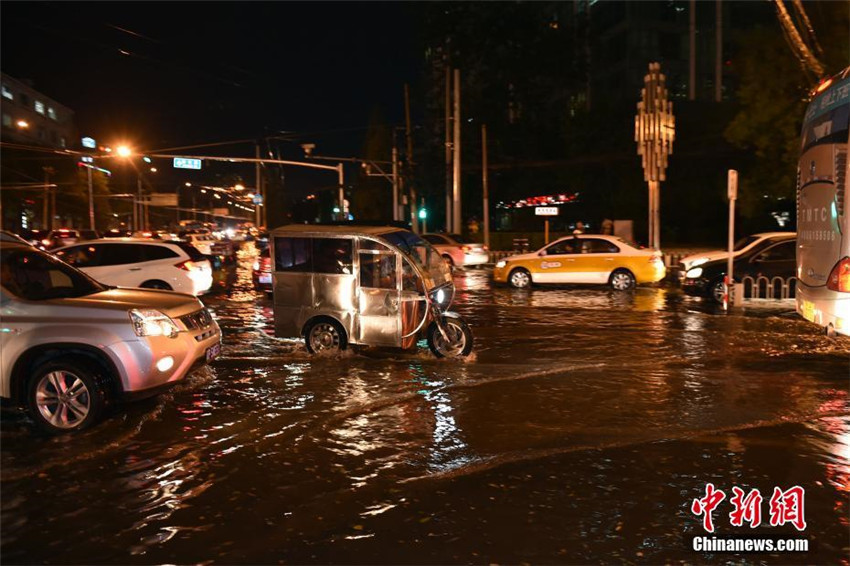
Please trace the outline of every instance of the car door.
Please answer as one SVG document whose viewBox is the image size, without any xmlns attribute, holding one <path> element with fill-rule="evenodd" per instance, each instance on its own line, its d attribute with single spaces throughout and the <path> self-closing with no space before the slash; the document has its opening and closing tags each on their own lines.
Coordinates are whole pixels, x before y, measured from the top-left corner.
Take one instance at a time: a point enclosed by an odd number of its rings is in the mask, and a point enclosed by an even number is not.
<svg viewBox="0 0 850 566">
<path fill-rule="evenodd" d="M 532 280 L 536 283 L 574 283 L 576 276 L 574 270 L 576 256 L 575 251 L 575 237 L 570 237 L 555 242 L 538 252 L 538 258 L 532 261 Z"/>
<path fill-rule="evenodd" d="M 358 303 L 356 331 L 358 340 L 361 344 L 376 345 L 399 346 L 401 333 L 400 288 L 399 282 L 402 258 L 399 254 L 377 242 L 361 239 L 358 254 Z"/>
<path fill-rule="evenodd" d="M 795 276 L 796 264 L 796 239 L 790 239 L 773 245 L 765 249 L 752 258 L 751 265 L 752 276 L 755 278 L 762 276 L 767 277 L 770 281 L 775 277 L 780 277 L 786 280 Z"/>
<path fill-rule="evenodd" d="M 580 236 L 576 238 L 575 247 L 576 254 L 573 264 L 574 275 L 573 282 L 587 284 L 607 283 L 611 273 L 617 266 L 617 261 L 620 250 L 616 245 L 606 239 Z"/>
</svg>

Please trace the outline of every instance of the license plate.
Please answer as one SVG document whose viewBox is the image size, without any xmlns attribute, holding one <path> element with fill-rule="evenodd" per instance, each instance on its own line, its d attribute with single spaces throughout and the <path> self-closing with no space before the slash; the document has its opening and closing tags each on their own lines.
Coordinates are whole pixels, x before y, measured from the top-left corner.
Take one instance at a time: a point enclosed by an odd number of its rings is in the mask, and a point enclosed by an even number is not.
<svg viewBox="0 0 850 566">
<path fill-rule="evenodd" d="M 260 274 L 259 277 L 259 283 L 264 284 L 270 284 L 271 282 L 271 274 Z"/>
<path fill-rule="evenodd" d="M 221 344 L 216 344 L 206 349 L 206 361 L 209 362 L 216 358 L 220 354 Z"/>
<path fill-rule="evenodd" d="M 814 322 L 814 305 L 811 301 L 803 300 L 802 303 L 802 314 L 805 319 L 811 322 Z"/>
</svg>

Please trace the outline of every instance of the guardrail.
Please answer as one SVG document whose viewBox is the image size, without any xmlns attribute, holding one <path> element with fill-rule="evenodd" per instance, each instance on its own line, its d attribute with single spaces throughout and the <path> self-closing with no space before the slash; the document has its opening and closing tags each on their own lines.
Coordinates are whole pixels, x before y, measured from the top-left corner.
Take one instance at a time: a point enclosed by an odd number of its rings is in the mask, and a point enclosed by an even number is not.
<svg viewBox="0 0 850 566">
<path fill-rule="evenodd" d="M 744 288 L 744 299 L 779 299 L 779 300 L 795 298 L 796 286 L 797 279 L 794 277 L 784 278 L 780 276 L 775 276 L 771 278 L 764 276 L 759 276 L 755 278 L 748 276 L 743 276 L 740 283 Z"/>
</svg>

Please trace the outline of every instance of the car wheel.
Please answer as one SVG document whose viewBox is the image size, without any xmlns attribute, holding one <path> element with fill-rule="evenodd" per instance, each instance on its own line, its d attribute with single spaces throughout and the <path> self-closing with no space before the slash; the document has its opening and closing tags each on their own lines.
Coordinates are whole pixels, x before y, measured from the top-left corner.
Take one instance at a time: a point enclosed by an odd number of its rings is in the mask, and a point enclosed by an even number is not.
<svg viewBox="0 0 850 566">
<path fill-rule="evenodd" d="M 520 289 L 524 289 L 531 286 L 532 281 L 530 272 L 522 268 L 517 268 L 510 272 L 508 279 L 510 285 L 515 288 Z"/>
<path fill-rule="evenodd" d="M 307 325 L 304 332 L 305 344 L 309 352 L 313 354 L 324 352 L 337 352 L 347 349 L 347 340 L 345 332 L 339 323 L 330 319 L 319 319 L 311 322 Z"/>
<path fill-rule="evenodd" d="M 710 285 L 710 295 L 712 299 L 718 304 L 723 304 L 724 296 L 724 284 L 722 279 L 718 279 Z"/>
<path fill-rule="evenodd" d="M 468 325 L 462 319 L 446 317 L 443 323 L 445 327 L 447 338 L 443 336 L 436 322 L 431 322 L 427 331 L 427 341 L 430 349 L 435 356 L 439 358 L 446 358 L 463 357 L 467 356 L 471 353 L 474 343 L 472 332 Z"/>
<path fill-rule="evenodd" d="M 610 278 L 610 284 L 613 289 L 619 291 L 626 291 L 634 288 L 637 283 L 633 274 L 627 270 L 623 269 L 618 269 L 613 272 Z"/>
<path fill-rule="evenodd" d="M 144 288 L 151 289 L 170 290 L 174 290 L 168 283 L 158 280 L 152 280 L 150 281 L 146 281 L 139 287 Z"/>
<path fill-rule="evenodd" d="M 90 426 L 98 420 L 105 406 L 105 395 L 99 381 L 99 373 L 93 366 L 72 358 L 60 358 L 40 365 L 33 372 L 27 390 L 27 407 L 30 415 L 39 427 L 51 434 L 57 434 L 81 430 Z"/>
</svg>

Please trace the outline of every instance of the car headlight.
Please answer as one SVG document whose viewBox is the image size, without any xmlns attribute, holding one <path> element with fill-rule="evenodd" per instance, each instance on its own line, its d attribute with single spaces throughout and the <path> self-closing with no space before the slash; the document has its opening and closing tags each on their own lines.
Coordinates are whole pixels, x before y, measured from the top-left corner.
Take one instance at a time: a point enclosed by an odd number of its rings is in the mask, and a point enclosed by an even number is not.
<svg viewBox="0 0 850 566">
<path fill-rule="evenodd" d="M 159 336 L 176 337 L 179 330 L 172 319 L 158 310 L 148 309 L 142 310 L 134 309 L 129 311 L 129 315 L 134 327 L 135 334 L 140 337 L 151 336 Z"/>
<path fill-rule="evenodd" d="M 445 297 L 445 292 L 443 289 L 439 289 L 436 293 L 435 295 L 435 299 L 437 303 L 441 304 L 445 301 L 446 295 Z"/>
<path fill-rule="evenodd" d="M 694 267 L 686 272 L 686 277 L 689 278 L 698 278 L 702 275 L 703 271 L 704 270 L 700 267 Z"/>
<path fill-rule="evenodd" d="M 497 262 L 495 267 L 500 269 L 505 267 L 506 266 L 506 262 L 505 260 L 501 260 Z"/>
</svg>

